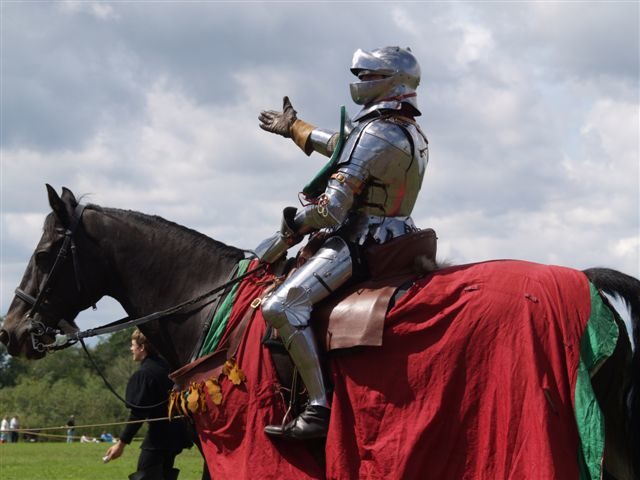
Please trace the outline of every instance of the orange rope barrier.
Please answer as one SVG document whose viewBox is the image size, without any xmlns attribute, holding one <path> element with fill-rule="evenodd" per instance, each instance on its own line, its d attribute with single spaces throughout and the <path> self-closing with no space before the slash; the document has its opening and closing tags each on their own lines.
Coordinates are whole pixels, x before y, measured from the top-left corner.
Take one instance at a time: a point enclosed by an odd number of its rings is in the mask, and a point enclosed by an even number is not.
<svg viewBox="0 0 640 480">
<path fill-rule="evenodd" d="M 139 423 L 171 420 L 185 417 L 182 415 L 176 415 L 171 418 L 167 416 L 167 417 L 148 419 L 136 420 L 120 422 L 107 423 L 83 425 L 77 425 L 73 427 L 66 426 L 50 427 L 36 427 L 12 429 L 6 431 L 5 433 L 12 431 L 27 433 L 31 433 L 34 431 L 63 430 L 62 429 L 66 430 L 70 428 L 91 428 L 107 426 L 122 425 Z"/>
<path fill-rule="evenodd" d="M 59 434 L 60 435 L 54 434 L 50 434 L 40 433 L 28 430 L 22 429 L 20 430 L 13 430 L 16 431 L 23 432 L 23 436 L 25 434 L 30 437 L 35 436 L 48 438 L 61 439 L 68 439 L 70 436 Z M 97 439 L 93 439 L 98 441 L 90 441 L 87 443 L 113 443 L 111 442 L 100 441 Z M 77 441 L 81 441 L 82 436 L 71 436 L 71 438 Z M 138 441 L 142 440 L 142 437 L 134 437 L 133 440 Z"/>
</svg>

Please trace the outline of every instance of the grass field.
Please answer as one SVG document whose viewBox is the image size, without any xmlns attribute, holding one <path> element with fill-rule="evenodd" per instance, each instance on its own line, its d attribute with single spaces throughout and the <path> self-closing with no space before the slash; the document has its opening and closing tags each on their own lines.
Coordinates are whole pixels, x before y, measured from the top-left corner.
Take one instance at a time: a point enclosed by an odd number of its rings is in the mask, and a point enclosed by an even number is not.
<svg viewBox="0 0 640 480">
<path fill-rule="evenodd" d="M 125 480 L 135 471 L 139 452 L 139 443 L 133 443 L 126 448 L 123 456 L 106 464 L 101 460 L 110 444 L 82 444 L 77 442 L 72 444 L 60 443 L 30 443 L 0 444 L 0 479 L 5 480 Z M 197 448 L 184 451 L 177 457 L 175 466 L 181 470 L 179 480 L 200 480 L 203 466 L 202 458 Z"/>
</svg>

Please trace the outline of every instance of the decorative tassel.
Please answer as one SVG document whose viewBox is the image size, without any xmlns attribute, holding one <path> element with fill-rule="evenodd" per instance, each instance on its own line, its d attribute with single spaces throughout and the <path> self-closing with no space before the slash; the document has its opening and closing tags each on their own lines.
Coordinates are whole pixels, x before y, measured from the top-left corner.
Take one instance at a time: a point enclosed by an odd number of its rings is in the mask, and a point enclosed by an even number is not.
<svg viewBox="0 0 640 480">
<path fill-rule="evenodd" d="M 205 384 L 210 398 L 212 402 L 216 405 L 220 405 L 222 402 L 222 395 L 221 388 L 217 380 L 213 378 L 208 379 Z"/>
<path fill-rule="evenodd" d="M 223 374 L 227 376 L 234 385 L 238 385 L 246 380 L 246 376 L 242 371 L 234 358 L 230 358 L 230 359 L 226 361 L 222 371 Z"/>
</svg>

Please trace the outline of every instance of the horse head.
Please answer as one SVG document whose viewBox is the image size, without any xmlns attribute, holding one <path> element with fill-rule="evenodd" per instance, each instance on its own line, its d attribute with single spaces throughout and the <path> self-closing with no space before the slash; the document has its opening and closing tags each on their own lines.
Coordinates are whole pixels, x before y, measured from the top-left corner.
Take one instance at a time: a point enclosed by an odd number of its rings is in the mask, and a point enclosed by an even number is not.
<svg viewBox="0 0 640 480">
<path fill-rule="evenodd" d="M 52 211 L 45 219 L 42 235 L 30 259 L 0 331 L 0 338 L 11 355 L 35 359 L 44 357 L 49 346 L 54 344 L 56 334 L 76 331 L 75 319 L 79 312 L 96 303 L 102 295 L 98 281 L 100 277 L 100 257 L 96 253 L 97 243 L 91 239 L 82 225 L 84 206 L 79 204 L 70 189 L 64 188 L 60 197 L 50 185 L 46 185 Z M 91 258 L 91 268 L 87 267 Z"/>
</svg>

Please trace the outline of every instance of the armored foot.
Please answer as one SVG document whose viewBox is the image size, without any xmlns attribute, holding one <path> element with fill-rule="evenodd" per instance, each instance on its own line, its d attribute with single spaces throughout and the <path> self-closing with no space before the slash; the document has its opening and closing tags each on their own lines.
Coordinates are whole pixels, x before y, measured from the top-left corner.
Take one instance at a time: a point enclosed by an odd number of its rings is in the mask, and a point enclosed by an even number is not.
<svg viewBox="0 0 640 480">
<path fill-rule="evenodd" d="M 323 438 L 327 436 L 330 416 L 330 409 L 319 405 L 309 405 L 300 415 L 283 426 L 277 425 L 270 425 L 265 427 L 265 433 L 273 437 L 300 440 Z"/>
</svg>

